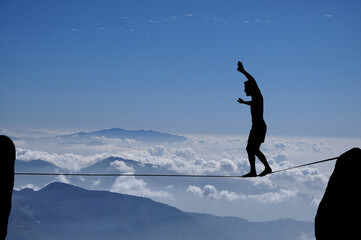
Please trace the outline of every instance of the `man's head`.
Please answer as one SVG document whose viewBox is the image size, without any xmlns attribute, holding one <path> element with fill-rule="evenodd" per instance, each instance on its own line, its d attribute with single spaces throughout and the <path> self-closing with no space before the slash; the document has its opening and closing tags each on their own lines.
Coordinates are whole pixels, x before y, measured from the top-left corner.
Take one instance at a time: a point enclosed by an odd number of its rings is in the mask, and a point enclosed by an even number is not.
<svg viewBox="0 0 361 240">
<path fill-rule="evenodd" d="M 244 84 L 244 90 L 247 96 L 251 96 L 255 94 L 258 90 L 259 91 L 258 87 L 256 85 L 249 81 L 245 81 Z"/>
</svg>

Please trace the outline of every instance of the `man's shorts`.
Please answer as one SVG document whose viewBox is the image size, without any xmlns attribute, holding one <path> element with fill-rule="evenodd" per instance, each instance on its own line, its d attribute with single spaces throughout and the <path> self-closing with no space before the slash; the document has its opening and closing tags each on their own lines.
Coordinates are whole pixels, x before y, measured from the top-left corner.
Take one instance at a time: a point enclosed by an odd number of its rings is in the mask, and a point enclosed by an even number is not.
<svg viewBox="0 0 361 240">
<path fill-rule="evenodd" d="M 253 123 L 252 126 L 249 136 L 248 140 L 248 144 L 257 144 L 264 143 L 267 130 L 267 127 L 265 122 L 261 122 L 259 123 Z"/>
</svg>

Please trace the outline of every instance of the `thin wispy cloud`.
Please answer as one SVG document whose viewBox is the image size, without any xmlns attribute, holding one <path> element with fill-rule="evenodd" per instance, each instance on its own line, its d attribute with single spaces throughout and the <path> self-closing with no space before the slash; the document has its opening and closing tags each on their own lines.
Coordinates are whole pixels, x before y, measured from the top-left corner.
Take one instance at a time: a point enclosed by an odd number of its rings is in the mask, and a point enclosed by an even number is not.
<svg viewBox="0 0 361 240">
<path fill-rule="evenodd" d="M 170 23 L 174 23 L 192 25 L 200 25 L 208 22 L 209 23 L 222 24 L 226 25 L 231 24 L 248 24 L 252 23 L 263 24 L 278 24 L 278 21 L 275 21 L 266 16 L 265 19 L 258 18 L 256 19 L 250 17 L 249 19 L 240 19 L 235 18 L 231 19 L 224 18 L 217 16 L 209 16 L 205 15 L 196 17 L 193 13 L 185 13 L 182 15 L 174 15 L 159 17 L 153 17 L 148 19 L 145 23 L 153 24 Z M 134 32 L 137 27 L 136 21 L 132 17 L 128 16 L 122 16 L 111 23 L 116 25 L 102 24 L 96 24 L 98 25 L 88 27 L 88 29 L 96 30 L 99 32 L 106 30 L 109 32 L 122 30 L 126 29 L 129 32 Z M 79 32 L 86 33 L 86 29 L 80 26 L 71 30 L 74 32 Z M 144 23 L 144 20 L 137 20 L 137 23 Z M 328 14 L 324 17 L 331 17 L 333 16 Z M 152 29 L 148 29 L 149 32 Z M 151 28 L 151 24 L 149 27 Z"/>
</svg>

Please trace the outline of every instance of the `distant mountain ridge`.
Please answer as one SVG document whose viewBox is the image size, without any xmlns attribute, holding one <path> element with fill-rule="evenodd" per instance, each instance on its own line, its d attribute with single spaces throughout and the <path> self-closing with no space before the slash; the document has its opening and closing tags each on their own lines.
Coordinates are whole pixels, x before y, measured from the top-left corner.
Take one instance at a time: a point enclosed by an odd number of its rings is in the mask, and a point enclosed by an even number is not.
<svg viewBox="0 0 361 240">
<path fill-rule="evenodd" d="M 50 184 L 38 191 L 26 189 L 13 192 L 13 206 L 9 224 L 9 232 L 7 240 L 40 240 L 44 239 L 51 240 L 65 239 L 69 240 L 96 239 L 133 239 L 206 240 L 224 240 L 247 239 L 259 240 L 272 239 L 298 239 L 304 234 L 312 235 L 313 224 L 309 222 L 303 222 L 287 219 L 265 222 L 250 222 L 244 219 L 233 217 L 219 217 L 207 214 L 188 213 L 167 205 L 145 198 L 103 191 L 92 191 L 67 184 L 55 182 Z"/>
<path fill-rule="evenodd" d="M 35 171 L 40 172 L 55 172 L 63 169 L 49 162 L 38 159 L 35 160 L 27 161 L 25 161 L 19 160 L 15 161 L 15 168 L 16 172 L 31 172 L 35 170 Z"/>
<path fill-rule="evenodd" d="M 94 136 L 99 137 L 113 138 L 126 139 L 126 138 L 135 140 L 149 142 L 147 141 L 158 142 L 180 142 L 188 140 L 186 137 L 172 134 L 159 132 L 151 130 L 128 130 L 120 128 L 112 128 L 110 129 L 106 129 L 97 131 L 85 132 L 81 132 L 70 134 L 57 136 L 57 138 L 68 139 L 79 138 L 90 137 Z"/>
<path fill-rule="evenodd" d="M 111 163 L 123 162 L 128 169 L 132 172 L 137 173 L 160 174 L 176 174 L 177 172 L 168 170 L 168 169 L 152 164 L 141 163 L 133 160 L 129 160 L 118 157 L 109 157 L 99 161 L 79 170 L 78 173 L 94 173 L 115 174 L 125 172 Z M 15 171 L 19 173 L 35 172 L 42 173 L 72 173 L 72 171 L 68 169 L 62 168 L 46 161 L 40 160 L 35 160 L 27 161 L 17 160 L 15 163 Z M 95 186 L 92 185 L 94 179 L 90 178 L 81 178 L 66 176 L 73 184 L 86 188 L 92 187 L 92 189 L 110 189 L 114 182 L 114 178 L 104 178 Z M 55 176 L 43 176 L 39 177 L 35 176 L 31 176 L 31 184 L 33 187 L 40 188 L 57 179 Z M 29 185 L 29 178 L 22 176 L 15 181 L 15 189 L 21 189 Z M 154 184 L 165 187 L 170 184 L 168 182 L 159 182 L 155 179 L 146 179 L 149 184 Z"/>
</svg>

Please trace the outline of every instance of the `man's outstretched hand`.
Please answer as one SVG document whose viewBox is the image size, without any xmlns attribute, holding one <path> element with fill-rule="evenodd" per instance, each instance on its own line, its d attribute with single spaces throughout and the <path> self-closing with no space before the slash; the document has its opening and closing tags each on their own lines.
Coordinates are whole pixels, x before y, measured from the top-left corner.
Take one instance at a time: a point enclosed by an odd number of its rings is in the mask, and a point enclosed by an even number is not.
<svg viewBox="0 0 361 240">
<path fill-rule="evenodd" d="M 240 102 L 238 103 L 244 104 L 245 102 L 243 99 L 239 98 L 238 98 L 237 102 Z"/>
<path fill-rule="evenodd" d="M 242 62 L 238 61 L 238 66 L 237 71 L 242 72 L 244 72 L 244 68 Z"/>
</svg>

